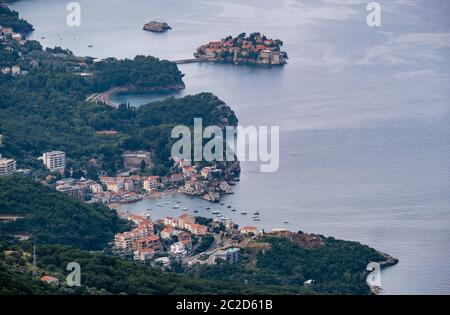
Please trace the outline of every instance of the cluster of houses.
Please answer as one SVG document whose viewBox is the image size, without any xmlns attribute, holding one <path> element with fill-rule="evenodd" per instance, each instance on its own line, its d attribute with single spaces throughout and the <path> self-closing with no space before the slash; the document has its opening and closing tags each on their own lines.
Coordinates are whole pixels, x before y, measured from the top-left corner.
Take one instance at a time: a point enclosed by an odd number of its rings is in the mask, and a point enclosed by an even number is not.
<svg viewBox="0 0 450 315">
<path fill-rule="evenodd" d="M 122 252 L 133 252 L 134 260 L 145 261 L 154 258 L 155 254 L 159 253 L 163 253 L 164 249 L 161 242 L 162 240 L 169 241 L 170 245 L 168 252 L 169 255 L 175 257 L 183 257 L 192 252 L 192 242 L 191 235 L 203 236 L 208 233 L 208 227 L 197 223 L 195 217 L 187 214 L 184 214 L 177 218 L 167 217 L 163 220 L 165 227 L 159 233 L 159 235 L 155 233 L 154 223 L 147 218 L 137 215 L 119 212 L 119 215 L 123 218 L 133 222 L 134 227 L 131 231 L 116 234 L 114 240 L 115 248 Z"/>
<path fill-rule="evenodd" d="M 14 32 L 12 28 L 8 27 L 4 27 L 0 25 L 0 38 L 2 45 L 6 46 L 3 48 L 8 51 L 12 51 L 15 49 L 9 45 L 8 40 L 11 40 L 16 42 L 21 45 L 25 45 L 26 41 L 20 33 L 18 33 Z M 19 65 L 15 65 L 11 67 L 3 67 L 0 69 L 1 73 L 5 74 L 20 75 L 24 75 L 28 73 L 27 71 L 22 71 Z"/>
<path fill-rule="evenodd" d="M 271 65 L 281 65 L 286 63 L 287 55 L 286 53 L 281 51 L 282 42 L 279 40 L 275 40 L 269 39 L 259 33 L 253 33 L 247 38 L 244 33 L 235 38 L 230 36 L 219 41 L 215 42 L 211 42 L 198 48 L 194 56 L 205 61 L 220 61 L 238 63 L 251 63 Z"/>
<path fill-rule="evenodd" d="M 122 211 L 118 211 L 118 215 L 124 219 L 133 222 L 133 230 L 116 234 L 114 240 L 114 247 L 117 252 L 123 254 L 132 254 L 134 260 L 141 261 L 153 260 L 154 262 L 159 261 L 165 264 L 169 264 L 172 259 L 182 260 L 187 257 L 191 257 L 193 253 L 193 246 L 192 237 L 202 237 L 214 233 L 214 229 L 202 224 L 199 224 L 195 216 L 187 214 L 183 214 L 178 217 L 167 216 L 164 218 L 155 222 L 159 225 L 158 232 L 155 228 L 155 223 L 147 217 L 137 215 Z M 240 249 L 235 246 L 229 246 L 225 248 L 212 248 L 210 256 L 204 263 L 214 263 L 219 259 L 232 263 L 238 262 Z M 241 239 L 254 236 L 259 234 L 257 228 L 252 226 L 246 226 L 238 230 L 233 230 L 233 234 L 240 237 Z M 198 258 L 193 260 L 189 258 L 188 263 L 199 262 Z M 228 226 L 227 230 L 231 231 L 234 224 Z"/>
<path fill-rule="evenodd" d="M 214 166 L 205 166 L 201 168 L 197 165 L 193 165 L 188 161 L 180 160 L 175 162 L 175 167 L 178 167 L 181 171 L 182 177 L 185 184 L 179 188 L 179 191 L 186 194 L 195 195 L 199 195 L 204 199 L 212 202 L 216 202 L 220 201 L 220 193 L 232 194 L 232 190 L 230 185 L 223 177 L 223 170 Z"/>
</svg>

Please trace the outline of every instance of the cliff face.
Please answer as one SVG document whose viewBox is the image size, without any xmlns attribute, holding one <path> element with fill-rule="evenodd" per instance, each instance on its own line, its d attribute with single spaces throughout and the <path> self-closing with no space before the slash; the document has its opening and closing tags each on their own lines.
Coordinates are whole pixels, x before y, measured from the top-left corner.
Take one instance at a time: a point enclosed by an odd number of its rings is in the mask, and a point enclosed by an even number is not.
<svg viewBox="0 0 450 315">
<path fill-rule="evenodd" d="M 163 22 L 152 21 L 144 25 L 143 30 L 154 32 L 162 33 L 167 31 L 170 30 L 171 30 L 171 28 L 167 23 Z"/>
</svg>

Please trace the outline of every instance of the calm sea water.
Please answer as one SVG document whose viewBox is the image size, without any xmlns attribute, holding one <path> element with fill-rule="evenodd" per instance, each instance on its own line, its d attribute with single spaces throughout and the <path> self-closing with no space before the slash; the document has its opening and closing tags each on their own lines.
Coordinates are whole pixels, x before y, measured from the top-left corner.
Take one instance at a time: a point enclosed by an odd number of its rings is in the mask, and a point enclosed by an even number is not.
<svg viewBox="0 0 450 315">
<path fill-rule="evenodd" d="M 447 1 L 382 1 L 382 27 L 370 29 L 366 24 L 366 1 L 296 1 L 292 0 L 274 1 L 149 0 L 80 0 L 82 11 L 82 27 L 66 26 L 66 1 L 46 0 L 17 2 L 14 6 L 37 30 L 30 36 L 49 46 L 60 45 L 78 54 L 99 57 L 132 57 L 138 54 L 148 54 L 171 60 L 190 58 L 195 48 L 206 42 L 242 32 L 262 31 L 270 37 L 281 38 L 290 57 L 289 64 L 283 68 L 261 69 L 242 66 L 201 64 L 181 65 L 187 88 L 176 96 L 208 91 L 216 94 L 234 109 L 242 125 L 280 125 L 280 169 L 274 173 L 260 173 L 258 163 L 243 163 L 242 181 L 234 187 L 235 194 L 224 198 L 225 205 L 237 207 L 237 213 L 219 205 L 213 207 L 240 224 L 253 224 L 265 229 L 283 227 L 334 236 L 343 239 L 360 241 L 399 258 L 400 264 L 383 272 L 381 281 L 386 292 L 392 294 L 450 294 L 450 140 L 449 90 L 450 8 Z M 189 212 L 197 209 L 201 215 L 208 215 L 207 202 L 181 195 L 169 195 L 157 200 L 144 201 L 125 208 L 140 213 L 150 208 L 154 218 L 182 213 L 164 202 L 179 199 Z M 174 29 L 162 35 L 141 31 L 143 24 L 154 19 L 168 22 Z M 163 96 L 145 95 L 119 95 L 114 101 L 127 101 L 137 106 Z M 256 210 L 261 212 L 262 221 L 254 223 L 249 214 Z M 246 216 L 239 214 L 243 209 L 250 213 Z"/>
</svg>

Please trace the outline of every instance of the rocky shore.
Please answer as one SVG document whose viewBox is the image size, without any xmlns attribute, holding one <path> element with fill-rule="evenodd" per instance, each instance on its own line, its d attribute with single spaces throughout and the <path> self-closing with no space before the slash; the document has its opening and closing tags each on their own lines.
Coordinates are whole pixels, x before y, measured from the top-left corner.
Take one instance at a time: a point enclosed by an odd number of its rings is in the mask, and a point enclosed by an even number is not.
<svg viewBox="0 0 450 315">
<path fill-rule="evenodd" d="M 163 33 L 167 31 L 172 29 L 166 22 L 162 22 L 152 21 L 144 25 L 143 30 L 148 31 L 160 33 Z"/>
<path fill-rule="evenodd" d="M 399 261 L 398 259 L 391 256 L 385 253 L 378 251 L 377 252 L 385 259 L 382 261 L 377 262 L 380 266 L 381 270 L 386 269 L 384 268 L 390 267 L 396 265 Z M 373 295 L 379 295 L 384 293 L 384 290 L 379 286 L 370 285 L 370 283 L 368 283 L 368 284 Z"/>
</svg>

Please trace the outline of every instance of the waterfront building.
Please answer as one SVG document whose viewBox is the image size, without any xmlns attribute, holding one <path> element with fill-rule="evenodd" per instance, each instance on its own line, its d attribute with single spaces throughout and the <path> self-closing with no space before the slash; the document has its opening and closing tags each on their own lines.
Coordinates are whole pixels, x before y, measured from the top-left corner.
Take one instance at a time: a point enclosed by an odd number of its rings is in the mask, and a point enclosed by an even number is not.
<svg viewBox="0 0 450 315">
<path fill-rule="evenodd" d="M 43 154 L 42 159 L 45 166 L 51 171 L 64 171 L 66 164 L 66 157 L 64 152 L 60 151 L 50 151 L 52 152 L 47 152 Z"/>
<path fill-rule="evenodd" d="M 110 204 L 111 202 L 111 192 L 106 191 L 106 192 L 95 193 L 93 196 L 92 200 L 95 202 L 100 202 L 104 204 Z"/>
<path fill-rule="evenodd" d="M 195 222 L 195 217 L 191 215 L 185 214 L 183 214 L 179 217 L 178 222 L 178 227 L 182 228 L 183 229 L 187 229 L 187 225 L 190 224 L 194 224 Z"/>
<path fill-rule="evenodd" d="M 106 181 L 106 186 L 107 190 L 112 192 L 119 193 L 124 187 L 124 181 L 122 180 L 112 180 L 107 182 Z"/>
<path fill-rule="evenodd" d="M 251 233 L 256 235 L 258 232 L 256 227 L 252 226 L 245 226 L 241 228 L 240 231 L 243 234 L 249 234 Z"/>
<path fill-rule="evenodd" d="M 124 182 L 124 190 L 128 192 L 131 192 L 135 190 L 135 185 L 133 180 L 126 179 Z"/>
<path fill-rule="evenodd" d="M 166 226 L 169 225 L 173 227 L 177 227 L 178 225 L 178 219 L 173 217 L 168 216 L 164 218 L 164 223 Z"/>
<path fill-rule="evenodd" d="M 144 181 L 144 190 L 151 192 L 157 190 L 157 189 L 159 185 L 159 176 L 150 176 L 145 180 Z"/>
<path fill-rule="evenodd" d="M 1 154 L 0 157 L 0 177 L 3 176 L 7 176 L 13 174 L 16 170 L 16 162 L 14 159 L 10 159 L 2 158 Z"/>
</svg>

